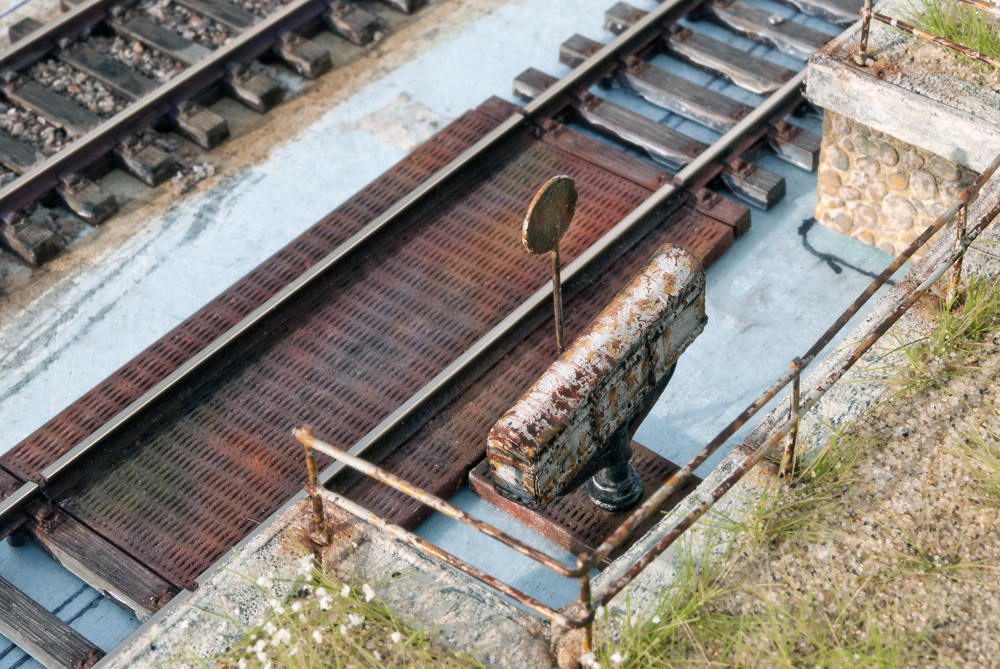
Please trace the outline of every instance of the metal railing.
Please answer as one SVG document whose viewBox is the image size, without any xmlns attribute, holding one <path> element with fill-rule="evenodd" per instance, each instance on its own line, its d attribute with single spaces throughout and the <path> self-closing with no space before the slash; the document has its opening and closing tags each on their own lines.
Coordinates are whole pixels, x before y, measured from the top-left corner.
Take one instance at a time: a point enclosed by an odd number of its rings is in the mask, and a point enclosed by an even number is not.
<svg viewBox="0 0 1000 669">
<path fill-rule="evenodd" d="M 988 64 L 995 68 L 1000 69 L 1000 60 L 932 33 L 889 16 L 872 11 L 873 0 L 866 0 L 861 11 L 862 21 L 859 50 L 855 57 L 856 64 L 862 67 L 867 66 L 868 52 L 868 39 L 872 20 L 880 22 L 918 38 L 952 50 L 962 55 Z M 998 8 L 982 0 L 957 0 L 957 1 L 994 14 L 998 13 Z"/>
<path fill-rule="evenodd" d="M 824 395 L 953 265 L 957 274 L 951 285 L 954 290 L 965 251 L 1000 212 L 1000 201 L 972 226 L 968 226 L 968 207 L 1000 165 L 1000 156 L 961 193 L 952 205 L 884 269 L 802 357 L 793 358 L 789 369 L 642 504 L 590 555 L 578 554 L 575 565 L 565 564 L 453 506 L 446 501 L 399 478 L 373 464 L 315 438 L 310 428 L 294 429 L 293 434 L 305 447 L 309 476 L 306 488 L 313 500 L 315 530 L 313 536 L 317 543 L 329 542 L 322 502 L 325 498 L 339 508 L 387 532 L 419 550 L 438 559 L 520 603 L 562 627 L 584 630 L 584 653 L 592 651 L 592 623 L 598 608 L 608 603 L 716 503 L 772 449 L 787 439 L 778 475 L 790 476 L 795 458 L 795 437 L 799 421 Z M 375 479 L 500 542 L 562 576 L 579 580 L 580 594 L 578 605 L 574 602 L 563 611 L 580 611 L 576 616 L 555 609 L 472 566 L 457 557 L 382 518 L 351 501 L 318 485 L 315 451 L 320 451 L 346 466 Z M 636 531 L 710 456 L 787 386 L 791 384 L 789 418 L 713 491 L 608 587 L 596 594 L 591 592 L 590 572 Z M 898 305 L 815 387 L 800 397 L 800 379 L 805 369 L 905 262 L 957 216 L 955 245 L 922 281 L 905 280 L 896 287 L 903 292 Z"/>
</svg>

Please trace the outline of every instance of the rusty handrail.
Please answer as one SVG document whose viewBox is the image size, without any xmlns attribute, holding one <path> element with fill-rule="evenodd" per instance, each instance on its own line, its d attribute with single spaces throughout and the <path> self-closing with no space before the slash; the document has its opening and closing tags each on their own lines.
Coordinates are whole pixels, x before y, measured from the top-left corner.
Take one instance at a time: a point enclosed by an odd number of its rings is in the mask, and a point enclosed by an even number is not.
<svg viewBox="0 0 1000 669">
<path fill-rule="evenodd" d="M 905 313 L 954 265 L 959 272 L 964 253 L 980 234 L 1000 213 L 1000 200 L 973 227 L 968 226 L 967 208 L 1000 165 L 999 155 L 988 168 L 960 193 L 952 205 L 903 251 L 866 289 L 813 345 L 803 357 L 793 359 L 790 368 L 680 470 L 629 516 L 606 541 L 588 557 L 580 554 L 575 569 L 451 505 L 446 501 L 399 478 L 373 464 L 314 438 L 310 429 L 297 429 L 292 432 L 306 448 L 308 458 L 312 449 L 318 450 L 497 540 L 563 576 L 580 579 L 581 617 L 570 617 L 540 602 L 529 595 L 473 567 L 446 551 L 388 522 L 353 502 L 314 485 L 306 486 L 314 499 L 322 497 L 355 516 L 390 533 L 425 553 L 433 556 L 526 606 L 558 625 L 568 628 L 585 628 L 584 649 L 588 652 L 592 644 L 591 624 L 597 610 L 617 595 L 658 556 L 672 544 L 785 438 L 792 438 L 785 451 L 786 460 L 794 456 L 794 434 L 800 421 L 820 400 Z M 761 445 L 703 500 L 595 599 L 590 589 L 589 572 L 622 542 L 720 446 L 789 383 L 794 383 L 788 419 Z M 922 247 L 956 215 L 960 214 L 955 245 L 928 276 L 905 294 L 895 308 L 813 389 L 802 398 L 798 397 L 799 380 L 804 370 L 860 309 L 918 249 Z M 780 469 L 785 472 L 790 463 L 783 462 Z"/>
<path fill-rule="evenodd" d="M 876 12 L 872 11 L 872 0 L 866 0 L 860 12 L 863 20 L 859 42 L 859 50 L 855 60 L 856 64 L 861 67 L 867 67 L 867 51 L 871 20 L 875 20 L 923 40 L 952 50 L 962 55 L 988 64 L 995 68 L 1000 69 L 1000 60 L 987 55 L 980 52 L 924 30 L 895 18 Z M 994 14 L 998 13 L 996 8 L 981 0 L 957 0 L 963 3 Z"/>
</svg>

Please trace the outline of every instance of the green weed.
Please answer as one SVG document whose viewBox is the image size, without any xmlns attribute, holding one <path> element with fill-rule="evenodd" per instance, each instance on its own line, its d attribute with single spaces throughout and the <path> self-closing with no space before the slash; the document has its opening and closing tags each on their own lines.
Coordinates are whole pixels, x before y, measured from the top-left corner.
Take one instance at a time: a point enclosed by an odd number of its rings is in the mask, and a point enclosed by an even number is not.
<svg viewBox="0 0 1000 669">
<path fill-rule="evenodd" d="M 921 29 L 994 58 L 1000 58 L 1000 39 L 996 25 L 988 13 L 968 5 L 951 0 L 925 0 L 922 12 L 911 4 L 909 10 L 903 13 L 906 20 Z M 958 60 L 976 64 L 987 70 L 991 66 L 954 52 Z"/>
</svg>

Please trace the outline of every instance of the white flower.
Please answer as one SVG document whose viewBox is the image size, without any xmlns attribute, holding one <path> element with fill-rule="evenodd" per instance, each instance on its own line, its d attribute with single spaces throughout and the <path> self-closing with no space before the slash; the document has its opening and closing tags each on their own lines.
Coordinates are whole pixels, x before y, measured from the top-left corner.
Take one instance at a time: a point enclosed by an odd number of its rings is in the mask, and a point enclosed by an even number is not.
<svg viewBox="0 0 1000 669">
<path fill-rule="evenodd" d="M 652 618 L 651 622 L 654 624 L 659 624 L 661 621 L 661 617 L 657 615 Z"/>
<path fill-rule="evenodd" d="M 260 576 L 256 581 L 257 585 L 261 587 L 266 589 L 270 589 L 273 585 L 272 580 L 266 576 Z"/>
<path fill-rule="evenodd" d="M 254 641 L 257 639 L 257 635 L 256 634 L 252 634 L 249 638 L 250 641 Z"/>
<path fill-rule="evenodd" d="M 313 570 L 314 564 L 312 555 L 305 555 L 297 562 L 297 573 L 301 576 L 308 576 Z"/>
<path fill-rule="evenodd" d="M 274 624 L 270 621 L 265 624 L 263 629 L 265 633 L 269 635 L 273 635 L 277 630 Z"/>
<path fill-rule="evenodd" d="M 253 652 L 258 653 L 264 649 L 268 641 L 262 639 L 258 641 L 252 648 Z"/>
<path fill-rule="evenodd" d="M 293 656 L 296 655 L 299 649 L 297 644 L 293 646 L 292 646 L 289 651 L 289 656 Z"/>
<path fill-rule="evenodd" d="M 377 650 L 372 652 L 376 660 L 380 662 L 382 661 L 382 658 L 379 652 Z"/>
<path fill-rule="evenodd" d="M 260 651 L 256 653 L 256 656 L 259 661 L 263 663 L 268 661 L 268 654 L 262 651 Z"/>
<path fill-rule="evenodd" d="M 595 653 L 590 652 L 581 656 L 578 661 L 582 667 L 589 669 L 600 669 L 600 665 L 596 659 Z"/>
<path fill-rule="evenodd" d="M 272 665 L 270 661 L 268 660 L 264 665 L 262 668 L 263 669 L 271 669 Z"/>
<path fill-rule="evenodd" d="M 280 603 L 276 599 L 272 598 L 273 599 L 269 599 L 268 604 L 271 609 L 275 609 L 279 607 Z"/>
<path fill-rule="evenodd" d="M 341 590 L 340 592 L 340 596 L 346 598 L 350 596 L 351 590 L 349 585 L 345 584 Z"/>
<path fill-rule="evenodd" d="M 369 584 L 365 583 L 362 587 L 363 592 L 365 596 L 365 601 L 370 602 L 375 596 L 375 592 L 373 588 Z"/>
<path fill-rule="evenodd" d="M 240 658 L 237 664 L 238 669 L 246 669 L 247 667 L 247 663 L 245 658 Z"/>
<path fill-rule="evenodd" d="M 320 587 L 318 587 L 315 592 L 316 596 L 321 598 L 327 596 L 327 592 L 324 588 Z"/>
<path fill-rule="evenodd" d="M 627 654 L 623 655 L 617 651 L 610 656 L 610 660 L 613 664 L 618 665 L 625 661 L 627 658 Z"/>
<path fill-rule="evenodd" d="M 330 610 L 332 607 L 332 597 L 328 596 L 325 596 L 320 599 L 319 605 L 322 610 Z"/>
<path fill-rule="evenodd" d="M 398 631 L 394 631 L 390 636 L 391 641 L 396 644 L 400 643 L 401 639 L 401 633 Z"/>
<path fill-rule="evenodd" d="M 287 645 L 291 642 L 291 633 L 287 628 L 282 628 L 276 632 L 272 640 L 272 645 L 276 645 L 280 643 Z"/>
<path fill-rule="evenodd" d="M 312 634 L 312 638 L 316 644 L 321 644 L 323 639 L 321 634 L 318 630 L 314 630 Z"/>
<path fill-rule="evenodd" d="M 296 602 L 292 604 L 291 609 L 292 611 L 298 613 L 296 612 L 302 611 L 301 610 L 303 606 L 301 602 Z"/>
<path fill-rule="evenodd" d="M 602 620 L 605 614 L 605 609 L 603 606 L 599 606 L 595 611 L 595 620 Z"/>
<path fill-rule="evenodd" d="M 348 618 L 350 623 L 350 627 L 356 627 L 361 625 L 365 620 L 365 616 L 357 614 L 348 614 Z"/>
<path fill-rule="evenodd" d="M 339 630 L 341 635 L 346 637 L 348 634 L 348 629 L 346 625 L 340 625 L 340 626 Z"/>
<path fill-rule="evenodd" d="M 304 613 L 300 613 L 298 617 L 300 622 L 302 623 L 306 623 L 307 622 L 307 618 L 305 614 Z"/>
</svg>

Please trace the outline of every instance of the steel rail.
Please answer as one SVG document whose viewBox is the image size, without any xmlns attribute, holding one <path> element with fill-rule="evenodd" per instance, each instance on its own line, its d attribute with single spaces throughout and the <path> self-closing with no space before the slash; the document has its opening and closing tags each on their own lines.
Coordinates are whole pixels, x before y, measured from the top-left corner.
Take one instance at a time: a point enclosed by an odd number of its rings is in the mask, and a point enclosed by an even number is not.
<svg viewBox="0 0 1000 669">
<path fill-rule="evenodd" d="M 187 68 L 170 80 L 80 137 L 0 190 L 0 216 L 18 210 L 59 184 L 59 177 L 67 172 L 80 172 L 114 147 L 117 142 L 152 124 L 159 118 L 168 114 L 175 106 L 214 85 L 225 75 L 231 65 L 246 63 L 273 46 L 281 34 L 296 30 L 323 11 L 328 6 L 321 0 L 293 0 L 289 4 L 231 39 L 203 60 Z M 94 0 L 69 14 L 99 5 L 101 0 Z"/>
<path fill-rule="evenodd" d="M 19 70 L 35 62 L 48 52 L 57 47 L 57 41 L 64 37 L 74 37 L 107 17 L 113 7 L 135 4 L 136 0 L 87 0 L 48 22 L 0 52 L 0 70 Z"/>
<path fill-rule="evenodd" d="M 374 240 L 383 230 L 469 167 L 483 155 L 525 126 L 528 116 L 516 113 L 351 237 L 112 418 L 100 428 L 43 470 L 42 477 L 46 483 L 66 470 L 119 429 L 317 279 Z M 684 185 L 691 183 L 706 168 L 726 155 L 737 142 L 801 95 L 804 72 L 789 81 L 676 175 L 673 183 L 665 184 L 566 267 L 562 274 L 564 283 L 569 285 L 596 265 L 602 255 L 660 212 Z M 347 451 L 357 457 L 396 430 L 445 389 L 457 394 L 462 375 L 528 320 L 534 312 L 553 298 L 551 280 L 510 314 Z M 610 62 L 616 62 L 621 51 L 632 48 L 635 41 L 653 26 L 667 22 L 686 9 L 687 0 L 670 0 L 648 14 L 646 18 L 579 66 L 563 80 L 572 80 L 573 86 L 560 87 L 565 93 L 581 86 Z M 26 483 L 16 495 L 0 503 L 0 521 L 9 516 L 41 489 L 35 483 Z M 296 0 L 281 13 L 257 25 L 273 26 L 281 17 L 316 0 Z M 344 469 L 338 461 L 320 473 L 320 484 L 327 484 Z M 536 116 L 549 107 L 548 103 L 525 108 L 525 114 Z M 245 43 L 247 37 L 244 33 L 224 49 L 230 49 Z M 133 107 L 130 107 L 98 128 L 102 130 Z M 20 179 L 0 193 L 0 205 L 7 190 L 18 184 Z M 199 65 L 178 75 L 184 77 Z"/>
<path fill-rule="evenodd" d="M 1000 200 L 939 264 L 934 271 L 906 295 L 890 314 L 883 318 L 867 337 L 861 341 L 836 369 L 827 376 L 817 387 L 810 391 L 800 409 L 775 432 L 768 441 L 757 449 L 712 492 L 709 500 L 704 500 L 596 598 L 598 605 L 604 605 L 623 590 L 654 559 L 670 546 L 675 540 L 706 512 L 734 485 L 748 472 L 762 460 L 765 454 L 787 436 L 790 431 L 820 400 L 904 314 L 928 292 L 935 282 L 964 255 L 965 250 L 972 244 L 984 228 L 1000 214 Z"/>
<path fill-rule="evenodd" d="M 543 107 L 536 104 L 525 110 L 525 114 L 517 113 L 466 150 L 350 238 L 120 412 L 43 471 L 41 476 L 47 481 L 58 475 L 166 393 L 323 274 L 338 266 L 400 217 L 468 168 L 483 155 L 524 127 L 531 113 L 537 119 Z M 671 0 L 647 15 L 648 19 L 617 38 L 599 53 L 589 58 L 566 77 L 574 85 L 561 88 L 567 92 L 585 85 L 592 73 L 617 60 L 621 52 L 631 47 L 639 28 L 650 31 L 656 20 L 666 22 L 685 9 L 688 0 Z M 68 165 L 55 162 L 61 156 L 83 154 L 85 141 L 77 141 L 0 191 L 0 211 L 16 197 L 23 197 L 28 184 L 48 183 L 69 169 Z M 294 0 L 284 9 L 241 34 L 213 54 L 233 54 L 250 44 L 253 36 L 285 28 L 283 21 L 318 0 Z M 100 137 L 111 146 L 118 135 L 120 122 L 141 126 L 142 112 L 154 115 L 149 109 L 162 92 L 161 88 L 122 111 L 87 135 L 91 142 Z M 356 455 L 376 440 L 373 433 L 383 434 L 412 414 L 430 396 L 425 390 L 443 376 L 444 372 L 418 393 L 420 398 L 412 397 L 350 451 Z M 0 503 L 0 520 L 10 515 L 40 489 L 35 483 L 26 483 L 15 495 Z M 207 71 L 210 63 L 204 62 L 188 68 L 167 85 L 179 86 Z M 636 210 L 648 214 L 674 193 L 675 188 L 661 189 Z M 502 322 L 507 332 L 527 318 L 533 308 L 522 306 Z M 450 378 L 480 357 L 467 352 L 445 370 Z M 533 303 L 540 294 L 551 299 L 551 285 L 530 298 Z M 328 468 L 320 478 L 327 482 L 335 473 Z M 592 258 L 598 254 L 587 251 L 581 257 Z M 579 271 L 580 263 L 570 263 Z"/>
</svg>

